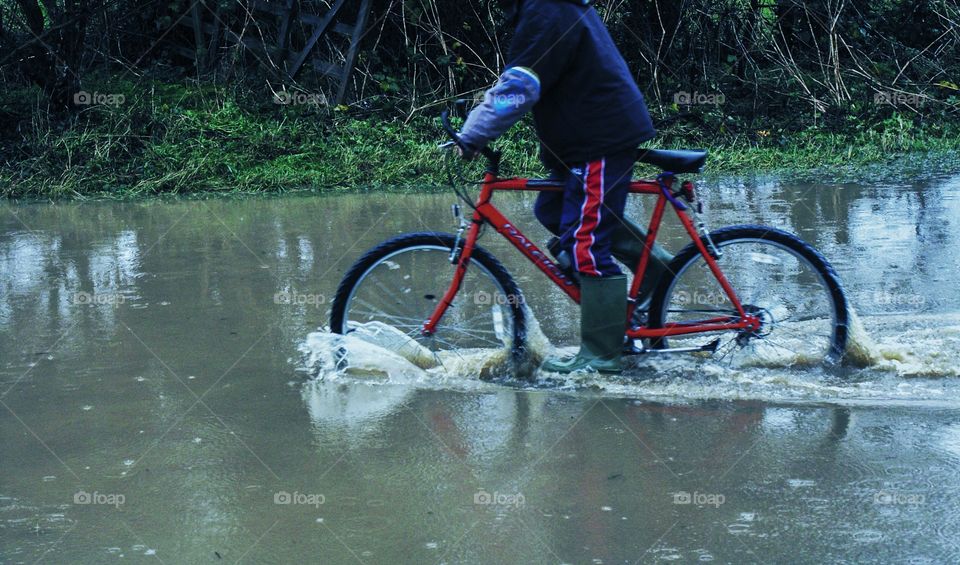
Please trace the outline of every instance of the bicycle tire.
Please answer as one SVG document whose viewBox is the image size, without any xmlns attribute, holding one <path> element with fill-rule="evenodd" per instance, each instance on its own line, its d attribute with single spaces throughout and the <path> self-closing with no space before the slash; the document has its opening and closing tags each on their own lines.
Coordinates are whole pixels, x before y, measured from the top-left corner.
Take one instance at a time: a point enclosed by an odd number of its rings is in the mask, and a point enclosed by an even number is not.
<svg viewBox="0 0 960 565">
<path fill-rule="evenodd" d="M 330 322 L 331 332 L 344 335 L 347 330 L 347 306 L 353 290 L 363 278 L 365 274 L 386 257 L 409 248 L 416 248 L 426 246 L 440 246 L 452 251 L 456 242 L 456 235 L 440 232 L 416 232 L 396 236 L 381 243 L 368 251 L 351 266 L 339 284 L 332 305 Z M 475 245 L 470 261 L 479 263 L 495 280 L 507 295 L 515 297 L 522 297 L 519 288 L 507 269 L 487 250 Z M 513 326 L 511 353 L 512 359 L 516 365 L 522 363 L 526 355 L 526 332 L 525 317 L 522 298 L 507 303 L 512 318 Z"/>
<path fill-rule="evenodd" d="M 849 336 L 849 305 L 840 280 L 835 270 L 822 254 L 812 246 L 793 234 L 778 229 L 760 225 L 747 224 L 725 227 L 711 232 L 708 238 L 702 236 L 701 240 L 708 249 L 710 240 L 717 246 L 739 240 L 758 240 L 777 244 L 795 252 L 806 260 L 812 266 L 823 282 L 833 302 L 834 328 L 829 351 L 824 360 L 831 364 L 839 363 L 844 357 Z M 663 328 L 671 293 L 678 275 L 682 275 L 691 264 L 702 258 L 697 246 L 691 242 L 680 251 L 669 265 L 668 274 L 661 280 L 652 297 L 649 320 L 651 328 Z M 665 348 L 667 340 L 662 338 L 651 345 L 656 348 Z"/>
</svg>

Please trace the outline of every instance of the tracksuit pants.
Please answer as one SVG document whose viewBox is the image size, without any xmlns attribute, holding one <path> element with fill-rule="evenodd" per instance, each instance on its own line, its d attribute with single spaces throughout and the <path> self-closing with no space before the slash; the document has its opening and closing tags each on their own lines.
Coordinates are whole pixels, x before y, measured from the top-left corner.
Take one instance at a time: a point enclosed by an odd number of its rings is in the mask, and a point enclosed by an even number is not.
<svg viewBox="0 0 960 565">
<path fill-rule="evenodd" d="M 585 163 L 577 164 L 561 174 L 565 185 L 563 192 L 541 192 L 535 204 L 535 216 L 550 231 L 559 237 L 561 248 L 568 251 L 573 259 L 575 269 L 582 275 L 599 277 L 620 275 L 621 271 L 611 255 L 612 236 L 621 221 L 636 159 L 636 151 L 632 149 Z"/>
</svg>

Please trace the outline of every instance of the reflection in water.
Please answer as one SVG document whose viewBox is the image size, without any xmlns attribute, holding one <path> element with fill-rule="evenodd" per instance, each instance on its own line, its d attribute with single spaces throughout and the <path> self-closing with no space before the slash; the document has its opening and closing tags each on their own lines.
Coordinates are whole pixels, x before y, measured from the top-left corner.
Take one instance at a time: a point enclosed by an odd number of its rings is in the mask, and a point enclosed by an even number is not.
<svg viewBox="0 0 960 565">
<path fill-rule="evenodd" d="M 869 438 L 869 430 L 890 418 L 860 409 L 852 420 L 848 409 L 772 408 L 757 404 L 712 403 L 676 405 L 608 401 L 602 402 L 500 393 L 436 398 L 436 393 L 417 394 L 392 415 L 378 414 L 376 420 L 396 433 L 383 432 L 384 445 L 411 445 L 403 436 L 411 433 L 425 441 L 403 459 L 366 461 L 384 472 L 370 477 L 376 481 L 398 481 L 411 500 L 443 513 L 445 520 L 474 524 L 479 532 L 507 537 L 511 543 L 495 545 L 458 540 L 456 527 L 443 534 L 419 522 L 395 525 L 385 534 L 405 541 L 411 552 L 439 549 L 452 562 L 528 560 L 546 547 L 562 560 L 581 562 L 635 560 L 651 551 L 693 561 L 704 552 L 726 561 L 749 561 L 741 545 L 727 535 L 745 536 L 755 556 L 785 556 L 803 540 L 803 532 L 818 531 L 819 545 L 803 550 L 810 562 L 828 554 L 849 555 L 847 544 L 867 531 L 879 532 L 889 544 L 859 546 L 863 558 L 892 550 L 929 511 L 955 523 L 955 515 L 949 508 L 896 508 L 887 502 L 890 491 L 915 492 L 929 488 L 928 477 L 916 477 L 909 467 L 890 465 L 886 453 L 903 452 L 926 459 L 940 455 L 915 451 L 904 436 L 880 450 Z M 956 556 L 956 541 L 926 537 L 914 550 L 923 556 Z M 453 467 L 436 491 L 425 487 L 440 478 L 429 470 L 437 455 Z M 398 465 L 427 476 L 412 487 L 394 472 Z M 500 505 L 473 499 L 476 494 L 502 496 Z M 526 407 L 503 402 L 513 397 L 528 400 Z M 684 523 L 683 531 L 668 533 L 671 523 Z M 555 426 L 569 416 L 576 425 Z"/>
<path fill-rule="evenodd" d="M 373 435 L 383 433 L 378 424 L 394 412 L 401 410 L 404 404 L 414 393 L 412 389 L 404 387 L 387 387 L 349 386 L 341 384 L 317 381 L 303 387 L 303 397 L 311 420 L 316 427 L 319 433 L 329 433 L 333 430 L 342 429 L 344 436 L 354 442 L 362 439 L 364 435 Z"/>
<path fill-rule="evenodd" d="M 840 374 L 774 367 L 734 368 L 698 357 L 642 359 L 622 378 L 570 377 L 542 382 L 543 390 L 494 384 L 476 378 L 491 358 L 481 353 L 443 362 L 325 333 L 330 298 L 349 264 L 371 245 L 400 232 L 447 228 L 450 195 L 367 195 L 212 201 L 14 205 L 0 220 L 0 562 L 100 562 L 118 557 L 183 562 L 298 562 L 308 560 L 377 563 L 651 562 L 662 559 L 744 562 L 958 562 L 956 483 L 958 390 L 953 378 L 960 346 L 960 299 L 956 293 L 960 178 L 916 186 L 794 185 L 767 180 L 703 182 L 709 224 L 766 223 L 793 231 L 815 244 L 833 261 L 880 354 L 873 367 Z M 506 262 L 551 342 L 570 347 L 577 330 L 576 309 L 492 233 L 480 242 Z M 538 241 L 546 238 L 531 217 L 532 194 L 504 200 L 504 209 Z M 80 492 L 125 496 L 119 506 L 77 503 Z M 323 495 L 323 504 L 293 504 L 293 495 Z M 665 233 L 673 250 L 684 242 L 677 226 Z"/>
</svg>

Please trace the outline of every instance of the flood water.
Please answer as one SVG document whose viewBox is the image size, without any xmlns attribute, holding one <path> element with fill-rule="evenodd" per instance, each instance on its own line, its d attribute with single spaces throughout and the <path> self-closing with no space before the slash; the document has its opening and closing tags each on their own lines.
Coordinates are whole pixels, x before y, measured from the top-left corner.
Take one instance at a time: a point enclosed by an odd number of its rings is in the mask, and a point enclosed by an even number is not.
<svg viewBox="0 0 960 565">
<path fill-rule="evenodd" d="M 469 363 L 440 372 L 423 370 L 347 343 L 348 370 L 329 361 L 336 340 L 325 332 L 330 300 L 342 275 L 363 251 L 389 236 L 408 231 L 452 229 L 451 194 L 318 196 L 121 203 L 4 204 L 0 210 L 0 563 L 106 563 L 654 563 L 662 561 L 744 563 L 957 563 L 960 555 L 960 177 L 914 183 L 821 185 L 765 180 L 707 180 L 702 185 L 710 226 L 760 222 L 792 231 L 818 247 L 838 270 L 864 329 L 855 337 L 863 367 L 846 367 L 841 373 L 783 367 L 739 368 L 688 356 L 638 361 L 621 377 L 581 377 L 522 387 L 483 382 Z M 572 345 L 577 332 L 576 309 L 491 231 L 480 242 L 502 260 L 517 280 L 545 336 L 556 346 Z M 500 199 L 500 206 L 537 242 L 547 238 L 530 214 L 533 194 Z M 676 251 L 683 236 L 674 220 L 664 235 Z M 639 217 L 651 209 L 637 201 L 629 209 Z"/>
</svg>

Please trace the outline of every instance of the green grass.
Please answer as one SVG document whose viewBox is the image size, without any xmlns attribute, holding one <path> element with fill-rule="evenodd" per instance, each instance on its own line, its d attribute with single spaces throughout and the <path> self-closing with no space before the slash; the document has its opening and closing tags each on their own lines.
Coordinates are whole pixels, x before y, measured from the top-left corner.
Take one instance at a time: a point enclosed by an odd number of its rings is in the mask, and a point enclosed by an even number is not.
<svg viewBox="0 0 960 565">
<path fill-rule="evenodd" d="M 275 105 L 269 97 L 217 87 L 163 84 L 102 83 L 93 92 L 122 93 L 127 99 L 119 106 L 89 106 L 73 116 L 56 120 L 48 117 L 40 93 L 32 89 L 11 89 L 2 93 L 0 122 L 16 125 L 0 131 L 0 189 L 6 197 L 51 198 L 129 198 L 165 194 L 257 193 L 311 190 L 324 192 L 377 190 L 420 191 L 444 189 L 449 168 L 439 159 L 436 144 L 443 140 L 438 120 L 422 117 L 410 121 L 358 115 L 343 109 Z M 898 169 L 957 169 L 960 127 L 955 123 L 920 129 L 907 119 L 896 116 L 874 125 L 858 124 L 841 133 L 815 129 L 789 133 L 757 131 L 705 136 L 688 127 L 666 129 L 653 144 L 666 147 L 705 147 L 712 152 L 708 170 L 716 174 L 774 173 L 856 178 L 871 167 L 891 164 Z M 526 122 L 496 143 L 504 153 L 504 174 L 541 175 L 531 128 Z M 478 174 L 476 163 L 468 174 Z"/>
</svg>

